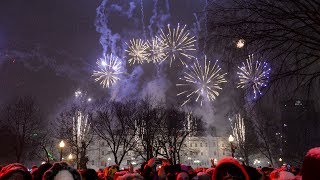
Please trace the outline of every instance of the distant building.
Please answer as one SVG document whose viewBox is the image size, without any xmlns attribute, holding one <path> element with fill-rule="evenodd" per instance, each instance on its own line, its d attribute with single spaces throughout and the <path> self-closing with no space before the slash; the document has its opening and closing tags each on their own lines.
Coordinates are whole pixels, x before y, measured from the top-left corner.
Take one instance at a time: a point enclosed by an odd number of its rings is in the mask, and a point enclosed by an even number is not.
<svg viewBox="0 0 320 180">
<path fill-rule="evenodd" d="M 319 146 L 320 142 L 320 124 L 318 116 L 315 110 L 313 101 L 294 99 L 296 100 L 291 100 L 282 102 L 281 112 L 282 126 L 282 135 L 281 133 L 283 156 L 284 160 L 288 160 L 291 161 L 297 158 L 301 160 L 304 156 L 305 152 L 310 148 L 315 146 Z"/>
<path fill-rule="evenodd" d="M 194 167 L 201 167 L 199 166 L 210 167 L 211 165 L 211 159 L 216 162 L 220 159 L 225 156 L 230 156 L 230 152 L 228 144 L 225 143 L 226 138 L 208 136 L 210 137 L 187 137 L 184 143 L 183 147 L 181 151 L 181 160 L 180 158 L 182 164 L 190 165 Z M 87 163 L 87 167 L 96 169 L 103 168 L 107 166 L 115 164 L 113 156 L 108 147 L 105 141 L 98 137 L 89 145 L 88 150 L 88 154 L 89 162 Z M 139 167 L 143 161 L 134 151 L 130 151 L 125 157 L 120 166 L 123 168 L 128 167 L 131 162 L 135 167 Z"/>
</svg>

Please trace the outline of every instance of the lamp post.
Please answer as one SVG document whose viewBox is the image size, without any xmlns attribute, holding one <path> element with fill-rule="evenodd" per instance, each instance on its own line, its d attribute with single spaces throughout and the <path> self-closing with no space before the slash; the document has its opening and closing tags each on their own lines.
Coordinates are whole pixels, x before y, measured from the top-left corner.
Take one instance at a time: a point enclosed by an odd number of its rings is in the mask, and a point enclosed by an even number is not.
<svg viewBox="0 0 320 180">
<path fill-rule="evenodd" d="M 70 153 L 68 157 L 68 160 L 71 161 L 72 161 L 73 157 L 71 153 Z"/>
<path fill-rule="evenodd" d="M 235 148 L 233 144 L 234 138 L 231 134 L 228 139 L 230 143 L 231 151 L 233 159 L 234 158 Z"/>
<path fill-rule="evenodd" d="M 63 149 L 65 146 L 65 144 L 63 140 L 59 143 L 60 151 L 60 161 L 62 161 Z"/>
</svg>

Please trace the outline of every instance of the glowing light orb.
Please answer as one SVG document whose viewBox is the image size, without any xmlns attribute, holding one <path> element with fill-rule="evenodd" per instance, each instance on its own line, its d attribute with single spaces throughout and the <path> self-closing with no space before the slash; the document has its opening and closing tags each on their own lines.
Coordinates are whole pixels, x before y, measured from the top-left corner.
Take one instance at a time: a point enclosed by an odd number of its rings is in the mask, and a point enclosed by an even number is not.
<svg viewBox="0 0 320 180">
<path fill-rule="evenodd" d="M 211 101 L 215 100 L 219 93 L 222 89 L 221 85 L 226 82 L 227 82 L 225 78 L 226 73 L 221 73 L 221 68 L 217 64 L 218 60 L 212 65 L 210 61 L 207 61 L 206 55 L 203 64 L 199 64 L 198 58 L 191 68 L 190 66 L 185 67 L 188 69 L 184 72 L 184 76 L 180 80 L 184 82 L 175 85 L 183 89 L 177 96 L 185 96 L 185 99 L 181 106 L 183 106 L 187 103 L 192 101 L 199 102 L 202 107 L 203 101 Z"/>
<path fill-rule="evenodd" d="M 166 34 L 161 28 L 161 33 L 159 37 L 160 40 L 163 45 L 164 43 L 164 50 L 165 56 L 163 60 L 161 61 L 168 60 L 170 61 L 170 68 L 171 66 L 173 61 L 177 60 L 178 58 L 183 65 L 185 65 L 186 64 L 183 58 L 187 58 L 190 59 L 195 57 L 190 54 L 190 53 L 196 50 L 195 47 L 195 41 L 196 41 L 195 37 L 191 36 L 188 30 L 186 30 L 186 26 L 185 26 L 181 28 L 179 24 L 176 28 L 171 28 L 169 24 L 167 27 L 168 27 L 168 31 Z"/>
<path fill-rule="evenodd" d="M 245 44 L 245 40 L 243 39 L 239 39 L 236 44 L 236 47 L 240 49 L 241 48 L 243 48 Z"/>
<path fill-rule="evenodd" d="M 253 62 L 253 55 L 249 55 L 245 62 L 243 62 L 241 67 L 238 67 L 239 72 L 238 70 L 237 74 L 239 75 L 239 82 L 237 87 L 240 88 L 245 88 L 249 90 L 250 91 L 252 90 L 255 100 L 257 96 L 262 94 L 261 89 L 264 87 L 266 87 L 268 82 L 271 69 L 266 62 L 262 62 L 258 61 Z"/>
<path fill-rule="evenodd" d="M 130 40 L 130 44 L 125 43 L 128 45 L 128 49 L 124 50 L 126 51 L 129 58 L 128 60 L 129 64 L 141 64 L 145 62 L 149 62 L 149 55 L 148 50 L 149 46 L 148 43 L 140 39 L 132 39 L 134 40 Z"/>
<path fill-rule="evenodd" d="M 103 88 L 107 88 L 111 86 L 120 80 L 120 77 L 123 72 L 121 71 L 122 67 L 121 62 L 117 57 L 110 54 L 103 58 L 98 59 L 97 63 L 98 67 L 99 70 L 96 70 L 94 71 L 92 76 L 95 77 L 96 77 L 95 80 L 96 82 L 100 82 Z"/>
</svg>

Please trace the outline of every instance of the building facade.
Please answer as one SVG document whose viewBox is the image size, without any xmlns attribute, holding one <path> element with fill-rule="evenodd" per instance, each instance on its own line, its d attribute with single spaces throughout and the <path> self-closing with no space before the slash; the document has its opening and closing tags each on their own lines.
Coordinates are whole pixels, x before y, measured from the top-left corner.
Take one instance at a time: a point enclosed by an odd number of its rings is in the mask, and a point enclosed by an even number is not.
<svg viewBox="0 0 320 180">
<path fill-rule="evenodd" d="M 195 137 L 191 136 L 186 138 L 182 149 L 180 154 L 181 154 L 180 160 L 182 164 L 190 165 L 193 167 L 211 167 L 211 160 L 216 162 L 220 159 L 225 156 L 230 156 L 230 147 L 226 139 L 227 138 L 207 136 L 209 137 Z M 110 165 L 114 165 L 115 164 L 113 156 L 105 141 L 98 137 L 96 137 L 94 141 L 89 145 L 88 150 L 88 154 L 89 161 L 86 167 L 95 169 L 104 168 Z M 131 162 L 135 167 L 139 167 L 143 163 L 143 159 L 137 155 L 134 151 L 129 151 L 121 163 L 120 168 L 127 168 Z"/>
</svg>

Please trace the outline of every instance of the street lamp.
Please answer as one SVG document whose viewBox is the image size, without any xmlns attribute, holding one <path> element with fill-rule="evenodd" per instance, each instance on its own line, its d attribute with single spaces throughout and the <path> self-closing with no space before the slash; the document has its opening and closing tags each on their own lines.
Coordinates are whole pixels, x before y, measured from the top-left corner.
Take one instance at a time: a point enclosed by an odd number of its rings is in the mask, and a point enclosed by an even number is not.
<svg viewBox="0 0 320 180">
<path fill-rule="evenodd" d="M 72 161 L 73 157 L 71 153 L 70 153 L 68 157 L 68 160 L 71 161 Z"/>
<path fill-rule="evenodd" d="M 62 161 L 63 149 L 65 146 L 65 144 L 63 140 L 59 143 L 60 151 L 60 161 Z"/>
<path fill-rule="evenodd" d="M 233 144 L 234 138 L 231 134 L 228 139 L 230 143 L 231 151 L 233 159 L 234 158 L 235 148 Z"/>
</svg>

